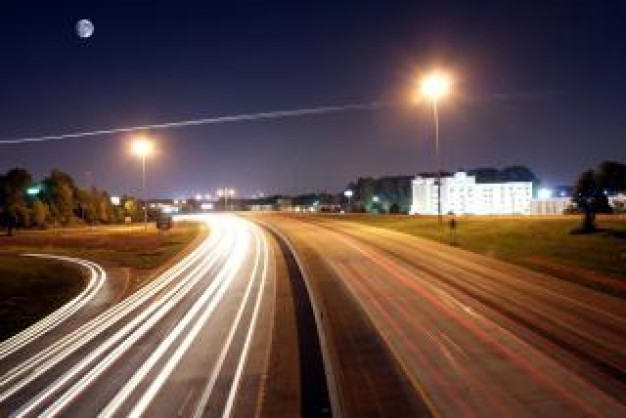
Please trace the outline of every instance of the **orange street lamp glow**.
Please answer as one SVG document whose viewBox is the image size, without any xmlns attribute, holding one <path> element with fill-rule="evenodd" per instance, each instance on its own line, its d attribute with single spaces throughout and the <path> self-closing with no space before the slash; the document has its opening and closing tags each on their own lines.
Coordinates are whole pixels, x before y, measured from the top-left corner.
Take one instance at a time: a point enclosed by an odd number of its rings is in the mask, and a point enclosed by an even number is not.
<svg viewBox="0 0 626 418">
<path fill-rule="evenodd" d="M 441 197 L 441 176 L 442 168 L 440 155 L 439 136 L 439 124 L 438 103 L 440 99 L 449 94 L 452 84 L 452 78 L 443 72 L 435 71 L 423 77 L 420 81 L 420 94 L 431 102 L 434 124 L 434 130 L 435 150 L 437 171 L 436 172 L 438 220 L 439 225 L 442 226 Z"/>
<path fill-rule="evenodd" d="M 139 157 L 146 157 L 151 155 L 154 151 L 154 146 L 153 142 L 148 139 L 144 137 L 139 137 L 132 142 L 131 150 L 133 154 Z"/>
<path fill-rule="evenodd" d="M 142 192 L 144 219 L 144 229 L 147 230 L 148 222 L 147 205 L 148 207 L 146 188 L 146 158 L 154 153 L 154 145 L 152 141 L 144 137 L 139 137 L 134 139 L 131 146 L 131 152 L 137 157 L 141 158 L 142 164 Z"/>
<path fill-rule="evenodd" d="M 447 95 L 451 89 L 452 81 L 448 75 L 440 72 L 434 72 L 421 79 L 420 84 L 420 91 L 423 96 L 434 102 Z"/>
</svg>

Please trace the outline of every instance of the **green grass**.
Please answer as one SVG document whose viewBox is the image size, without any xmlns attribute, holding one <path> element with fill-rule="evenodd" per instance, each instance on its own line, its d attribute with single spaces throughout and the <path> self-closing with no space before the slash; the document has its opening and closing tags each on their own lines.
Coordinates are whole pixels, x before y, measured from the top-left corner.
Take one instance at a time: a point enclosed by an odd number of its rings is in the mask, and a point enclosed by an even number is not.
<svg viewBox="0 0 626 418">
<path fill-rule="evenodd" d="M 468 250 L 552 273 L 571 280 L 573 274 L 589 277 L 603 275 L 603 279 L 616 279 L 624 283 L 626 278 L 626 218 L 599 219 L 598 226 L 603 230 L 594 234 L 582 235 L 570 234 L 572 230 L 580 224 L 580 220 L 576 217 L 543 218 L 531 217 L 506 218 L 473 217 L 459 217 L 457 221 L 457 242 L 460 247 Z M 340 219 L 394 230 L 443 242 L 450 243 L 450 237 L 447 216 L 444 221 L 444 228 L 440 227 L 436 217 L 396 216 L 367 216 L 351 215 L 340 217 Z"/>
<path fill-rule="evenodd" d="M 36 258 L 0 255 L 0 340 L 3 340 L 20 331 L 56 309 L 82 290 L 84 282 L 83 274 L 80 269 L 69 265 Z"/>
<path fill-rule="evenodd" d="M 47 231 L 20 231 L 13 237 L 0 237 L 0 251 L 7 252 L 36 252 L 60 254 L 90 259 L 97 262 L 112 263 L 122 267 L 140 270 L 149 270 L 159 267 L 178 253 L 196 237 L 202 228 L 196 223 L 182 222 L 166 233 L 158 231 L 153 227 L 146 231 L 141 227 L 126 228 L 122 227 L 104 227 Z"/>
</svg>

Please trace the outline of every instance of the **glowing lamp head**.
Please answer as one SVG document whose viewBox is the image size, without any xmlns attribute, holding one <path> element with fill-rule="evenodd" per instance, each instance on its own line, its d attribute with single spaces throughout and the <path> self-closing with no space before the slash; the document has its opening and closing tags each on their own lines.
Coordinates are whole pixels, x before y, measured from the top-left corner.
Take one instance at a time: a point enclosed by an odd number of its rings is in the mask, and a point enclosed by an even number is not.
<svg viewBox="0 0 626 418">
<path fill-rule="evenodd" d="M 134 140 L 132 144 L 131 150 L 134 155 L 141 157 L 146 157 L 151 155 L 154 151 L 154 147 L 153 142 L 146 138 L 141 137 Z"/>
<path fill-rule="evenodd" d="M 448 94 L 451 88 L 452 82 L 451 78 L 446 74 L 438 72 L 434 72 L 424 77 L 420 82 L 420 91 L 422 95 L 432 101 L 437 101 Z"/>
<path fill-rule="evenodd" d="M 348 198 L 351 198 L 353 195 L 354 194 L 352 190 L 345 190 L 344 192 L 344 196 Z"/>
</svg>

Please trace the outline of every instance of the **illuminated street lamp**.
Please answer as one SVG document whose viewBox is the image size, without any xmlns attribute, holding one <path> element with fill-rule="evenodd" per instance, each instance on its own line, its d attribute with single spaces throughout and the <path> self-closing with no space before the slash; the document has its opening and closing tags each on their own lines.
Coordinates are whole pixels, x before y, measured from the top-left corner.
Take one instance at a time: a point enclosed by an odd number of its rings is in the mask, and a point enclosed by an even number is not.
<svg viewBox="0 0 626 418">
<path fill-rule="evenodd" d="M 231 188 L 227 190 L 227 194 L 230 198 L 231 204 L 231 212 L 234 209 L 233 202 L 232 203 L 233 198 L 235 195 L 235 190 L 232 188 Z"/>
<path fill-rule="evenodd" d="M 438 217 L 438 221 L 440 225 L 442 224 L 441 201 L 441 163 L 439 149 L 439 128 L 438 105 L 439 100 L 448 95 L 452 84 L 452 80 L 447 74 L 439 72 L 433 72 L 421 79 L 420 84 L 420 91 L 421 95 L 431 102 L 433 114 L 435 131 L 435 147 L 437 171 L 436 179 L 437 183 L 437 195 Z"/>
<path fill-rule="evenodd" d="M 351 190 L 349 189 L 344 191 L 344 195 L 348 200 L 348 212 L 351 208 L 351 200 L 354 194 L 355 193 Z"/>
<path fill-rule="evenodd" d="M 231 211 L 232 209 L 232 199 L 236 193 L 234 189 L 232 188 L 222 188 L 217 190 L 217 194 L 219 198 L 225 197 L 224 198 L 224 209 L 226 210 L 228 206 L 227 205 L 228 199 L 230 196 L 231 200 Z"/>
<path fill-rule="evenodd" d="M 137 137 L 132 143 L 131 148 L 131 152 L 137 157 L 141 158 L 142 164 L 142 193 L 144 202 L 143 206 L 144 212 L 144 229 L 147 230 L 147 220 L 148 218 L 147 213 L 148 207 L 147 207 L 146 184 L 146 157 L 152 155 L 154 151 L 154 145 L 152 141 L 145 137 Z"/>
</svg>

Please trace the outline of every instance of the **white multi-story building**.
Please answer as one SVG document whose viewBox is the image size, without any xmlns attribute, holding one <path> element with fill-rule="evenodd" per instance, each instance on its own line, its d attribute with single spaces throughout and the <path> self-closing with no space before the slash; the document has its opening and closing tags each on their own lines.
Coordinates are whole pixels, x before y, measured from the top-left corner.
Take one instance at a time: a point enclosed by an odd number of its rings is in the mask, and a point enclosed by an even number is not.
<svg viewBox="0 0 626 418">
<path fill-rule="evenodd" d="M 470 176 L 463 172 L 457 172 L 453 176 L 441 178 L 441 214 L 449 214 L 504 215 L 515 214 L 530 214 L 530 204 L 532 197 L 532 182 L 477 183 L 475 176 Z M 413 195 L 411 213 L 434 215 L 438 214 L 437 190 L 436 179 L 431 177 L 425 177 L 417 176 L 412 183 L 412 189 Z"/>
<path fill-rule="evenodd" d="M 567 210 L 572 208 L 573 205 L 571 197 L 548 197 L 546 198 L 539 198 L 531 200 L 531 214 L 536 215 L 560 215 L 564 214 Z"/>
</svg>

